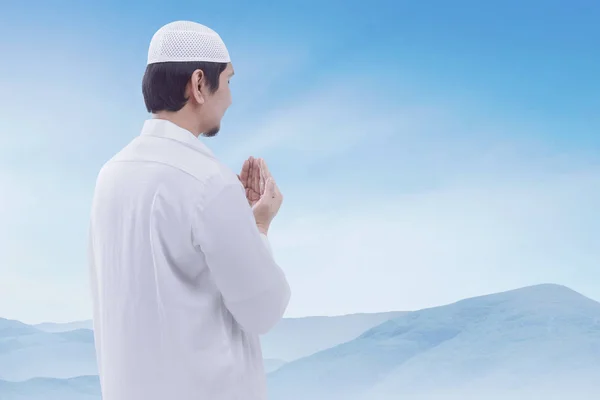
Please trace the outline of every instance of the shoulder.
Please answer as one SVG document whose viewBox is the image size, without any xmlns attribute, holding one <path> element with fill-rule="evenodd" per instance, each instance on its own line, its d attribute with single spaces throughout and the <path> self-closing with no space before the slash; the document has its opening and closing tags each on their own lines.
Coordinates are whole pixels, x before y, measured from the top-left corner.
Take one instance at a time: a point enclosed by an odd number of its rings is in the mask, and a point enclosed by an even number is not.
<svg viewBox="0 0 600 400">
<path fill-rule="evenodd" d="M 240 191 L 243 193 L 243 188 L 236 174 L 229 168 L 225 165 L 217 161 L 214 166 L 214 168 L 210 173 L 205 175 L 202 180 L 199 180 L 195 186 L 195 190 L 197 202 L 196 204 L 201 209 L 209 203 L 226 193 Z"/>
<path fill-rule="evenodd" d="M 222 192 L 227 188 L 234 187 L 233 192 L 239 189 L 243 190 L 236 174 L 225 164 L 216 158 L 207 155 L 174 141 L 149 137 L 138 137 L 105 164 L 100 171 L 99 178 L 113 186 L 115 181 L 127 182 L 137 187 L 144 186 L 151 192 L 155 190 L 173 202 L 186 209 L 202 207 Z"/>
</svg>

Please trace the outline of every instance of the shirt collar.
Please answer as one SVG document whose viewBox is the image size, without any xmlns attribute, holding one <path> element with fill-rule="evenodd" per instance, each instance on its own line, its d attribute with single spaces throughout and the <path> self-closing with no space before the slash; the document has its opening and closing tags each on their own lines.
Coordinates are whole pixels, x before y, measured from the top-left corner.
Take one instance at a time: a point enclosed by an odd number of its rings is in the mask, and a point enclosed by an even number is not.
<svg viewBox="0 0 600 400">
<path fill-rule="evenodd" d="M 180 127 L 171 121 L 155 118 L 145 120 L 142 130 L 141 135 L 145 135 L 164 138 L 177 141 L 202 153 L 212 158 L 216 158 L 212 151 L 194 135 L 189 131 Z"/>
</svg>

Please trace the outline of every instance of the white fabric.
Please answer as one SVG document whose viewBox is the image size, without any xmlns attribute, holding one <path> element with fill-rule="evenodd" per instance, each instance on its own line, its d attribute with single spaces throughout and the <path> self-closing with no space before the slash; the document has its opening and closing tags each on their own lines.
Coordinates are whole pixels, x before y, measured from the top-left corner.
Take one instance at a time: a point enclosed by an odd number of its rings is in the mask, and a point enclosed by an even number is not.
<svg viewBox="0 0 600 400">
<path fill-rule="evenodd" d="M 203 25 L 189 21 L 174 21 L 162 27 L 154 34 L 149 47 L 147 64 L 163 62 L 173 62 L 196 61 L 227 63 L 231 61 L 229 53 L 221 37 L 213 30 Z"/>
<path fill-rule="evenodd" d="M 92 209 L 90 232 L 90 266 L 96 348 L 103 400 L 265 400 L 266 386 L 259 336 L 270 330 L 282 317 L 290 299 L 290 290 L 284 274 L 274 260 L 266 236 L 259 233 L 243 188 L 235 173 L 220 163 L 203 143 L 190 133 L 167 121 L 155 119 L 146 121 L 142 133 L 104 166 L 98 176 Z"/>
</svg>

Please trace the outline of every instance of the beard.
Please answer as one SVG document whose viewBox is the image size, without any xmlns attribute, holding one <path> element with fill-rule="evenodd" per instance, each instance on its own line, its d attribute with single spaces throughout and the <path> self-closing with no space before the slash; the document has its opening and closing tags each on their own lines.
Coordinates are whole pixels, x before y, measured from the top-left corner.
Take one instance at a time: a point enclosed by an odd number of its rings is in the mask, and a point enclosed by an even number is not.
<svg viewBox="0 0 600 400">
<path fill-rule="evenodd" d="M 203 133 L 202 136 L 203 136 L 208 138 L 216 136 L 219 132 L 220 130 L 220 126 L 217 126 Z"/>
</svg>

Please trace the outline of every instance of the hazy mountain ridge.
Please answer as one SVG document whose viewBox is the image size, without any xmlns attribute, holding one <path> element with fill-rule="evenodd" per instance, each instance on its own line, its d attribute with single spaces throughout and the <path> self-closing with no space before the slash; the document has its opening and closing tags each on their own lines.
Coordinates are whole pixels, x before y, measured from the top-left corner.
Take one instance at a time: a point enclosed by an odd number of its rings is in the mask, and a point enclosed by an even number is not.
<svg viewBox="0 0 600 400">
<path fill-rule="evenodd" d="M 23 323 L 19 321 L 2 318 L 0 318 L 0 338 L 12 337 L 17 336 L 39 333 L 40 331 L 34 327 Z"/>
<path fill-rule="evenodd" d="M 420 396 L 433 388 L 444 389 L 446 394 L 455 391 L 477 387 L 493 387 L 505 389 L 525 388 L 542 389 L 540 382 L 568 377 L 575 379 L 579 376 L 600 376 L 600 304 L 569 289 L 558 285 L 540 285 L 502 293 L 468 299 L 449 305 L 416 311 L 386 322 L 367 331 L 354 340 L 286 365 L 268 376 L 272 400 L 309 398 L 344 399 L 386 399 L 401 395 Z"/>
<path fill-rule="evenodd" d="M 288 346 L 294 346 L 312 326 L 317 330 L 328 329 L 330 322 L 347 323 L 351 330 L 363 323 L 368 324 L 382 317 L 381 322 L 358 333 L 345 334 L 350 340 L 280 366 L 284 360 L 265 360 L 266 370 L 276 369 L 268 375 L 269 400 L 394 400 L 400 398 L 415 400 L 526 400 L 594 400 L 600 397 L 600 318 L 600 304 L 569 289 L 558 285 L 540 285 L 463 300 L 452 304 L 406 313 L 389 313 L 364 315 L 371 322 L 361 322 L 360 315 L 335 317 L 330 321 L 321 317 L 286 320 L 277 327 L 282 330 L 266 340 L 284 334 L 301 322 L 307 323 L 295 331 L 295 337 L 288 341 Z M 34 379 L 19 383 L 0 381 L 0 400 L 100 400 L 97 376 L 69 379 Z M 59 343 L 66 341 L 75 345 L 93 347 L 93 332 L 84 329 L 50 334 L 34 328 L 25 335 L 0 338 L 0 343 L 27 343 L 30 348 L 45 348 L 44 341 Z M 303 351 L 315 347 L 314 335 L 308 335 Z M 6 362 L 0 349 L 0 376 L 7 380 L 1 365 Z M 275 348 L 282 344 L 275 341 Z"/>
<path fill-rule="evenodd" d="M 286 362 L 282 360 L 278 359 L 270 359 L 264 358 L 263 361 L 265 372 L 268 373 L 273 372 L 281 367 L 286 364 Z"/>
<path fill-rule="evenodd" d="M 35 328 L 26 329 L 21 326 L 19 330 L 11 330 L 11 337 L 6 334 L 0 338 L 0 376 L 7 381 L 21 381 L 37 377 L 60 378 L 70 378 L 82 375 L 97 375 L 93 332 L 89 330 L 78 330 L 70 332 L 49 333 L 41 331 Z"/>
<path fill-rule="evenodd" d="M 90 320 L 85 320 L 83 321 L 79 321 L 64 323 L 59 323 L 47 322 L 39 324 L 33 325 L 36 328 L 43 331 L 51 333 L 57 333 L 71 331 L 75 330 L 86 329 L 93 330 L 93 322 Z"/>
<path fill-rule="evenodd" d="M 270 332 L 261 338 L 263 349 L 263 354 L 266 359 L 275 359 L 287 362 L 307 356 L 326 349 L 338 344 L 355 338 L 366 330 L 392 318 L 402 315 L 406 313 L 401 311 L 378 313 L 360 313 L 337 316 L 319 316 L 295 318 L 285 318 Z M 72 331 L 76 329 L 92 329 L 92 321 L 87 320 L 70 323 L 46 323 L 35 325 L 36 328 L 46 332 L 57 333 Z M 299 337 L 303 340 L 294 340 Z"/>
<path fill-rule="evenodd" d="M 308 356 L 336 345 L 356 338 L 366 330 L 392 318 L 406 314 L 402 311 L 367 314 L 365 313 L 322 317 L 284 318 L 275 328 L 261 339 L 263 350 L 264 358 L 277 358 L 288 362 Z"/>
<path fill-rule="evenodd" d="M 81 327 L 92 326 L 92 321 L 80 321 L 73 323 L 47 323 L 31 326 L 22 323 L 18 321 L 0 320 L 0 329 L 4 328 L 5 336 L 0 336 L 0 374 L 6 381 L 22 381 L 36 377 L 59 378 L 63 379 L 86 375 L 97 375 L 93 331 Z M 365 330 L 398 313 L 383 313 L 379 314 L 359 314 L 331 317 L 284 318 L 269 334 L 262 338 L 265 372 L 271 372 L 281 367 L 289 360 L 302 357 L 330 346 L 356 337 Z"/>
<path fill-rule="evenodd" d="M 97 376 L 83 376 L 79 377 L 66 379 L 42 378 L 35 378 L 21 382 L 9 382 L 0 380 L 0 398 L 3 400 L 62 400 L 101 400 L 99 384 L 99 380 Z"/>
</svg>

